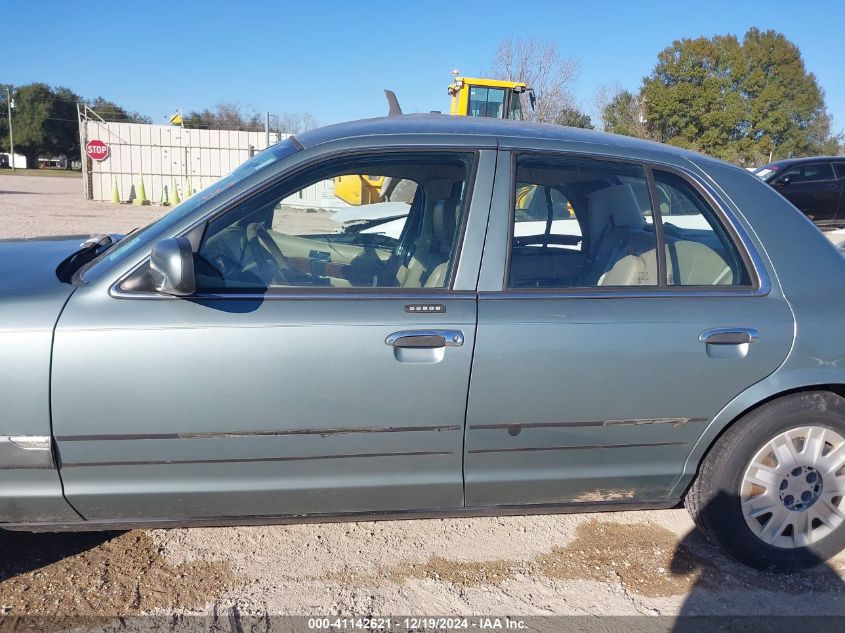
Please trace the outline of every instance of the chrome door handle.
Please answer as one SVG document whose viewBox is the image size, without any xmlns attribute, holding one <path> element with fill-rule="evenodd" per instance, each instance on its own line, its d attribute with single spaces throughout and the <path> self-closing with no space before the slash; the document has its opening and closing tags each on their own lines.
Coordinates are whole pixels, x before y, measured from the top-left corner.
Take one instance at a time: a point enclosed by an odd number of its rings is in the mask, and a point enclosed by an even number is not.
<svg viewBox="0 0 845 633">
<path fill-rule="evenodd" d="M 709 345 L 738 345 L 756 342 L 759 338 L 759 331 L 754 328 L 714 328 L 703 331 L 698 338 L 702 342 Z"/>
<path fill-rule="evenodd" d="M 411 330 L 394 332 L 385 339 L 386 344 L 394 347 L 403 348 L 429 348 L 456 347 L 463 346 L 464 338 L 463 332 L 456 330 L 433 330 Z"/>
</svg>

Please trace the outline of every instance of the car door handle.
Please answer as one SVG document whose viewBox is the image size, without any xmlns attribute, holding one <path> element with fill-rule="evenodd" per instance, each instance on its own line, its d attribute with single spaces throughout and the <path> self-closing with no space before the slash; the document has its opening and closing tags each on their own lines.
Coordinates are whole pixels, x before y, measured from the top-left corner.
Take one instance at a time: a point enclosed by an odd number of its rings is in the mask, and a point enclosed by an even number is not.
<svg viewBox="0 0 845 633">
<path fill-rule="evenodd" d="M 759 331 L 754 328 L 712 328 L 700 333 L 699 340 L 708 345 L 738 345 L 752 343 L 757 341 L 759 337 Z"/>
<path fill-rule="evenodd" d="M 456 330 L 409 330 L 395 332 L 389 335 L 385 341 L 386 344 L 397 348 L 429 348 L 456 347 L 463 346 L 464 338 L 463 332 Z"/>
</svg>

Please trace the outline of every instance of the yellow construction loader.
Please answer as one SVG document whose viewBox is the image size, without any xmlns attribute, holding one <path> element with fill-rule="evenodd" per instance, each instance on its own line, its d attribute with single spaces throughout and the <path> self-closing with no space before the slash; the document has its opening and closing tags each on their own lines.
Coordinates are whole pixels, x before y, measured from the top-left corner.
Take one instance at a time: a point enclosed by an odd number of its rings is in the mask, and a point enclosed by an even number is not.
<svg viewBox="0 0 845 633">
<path fill-rule="evenodd" d="M 513 119 L 520 120 L 524 119 L 521 95 L 526 94 L 533 110 L 535 103 L 534 91 L 526 83 L 482 78 L 462 77 L 456 69 L 453 73 L 453 81 L 448 88 L 448 93 L 451 97 L 450 115 Z M 380 176 L 347 175 L 334 178 L 334 195 L 348 204 L 356 206 L 375 203 L 384 201 L 382 191 L 385 180 Z M 401 110 L 392 92 L 386 91 L 390 107 L 390 114 L 401 114 Z"/>
<path fill-rule="evenodd" d="M 448 92 L 451 97 L 450 115 L 473 116 L 522 120 L 523 116 L 521 95 L 526 94 L 533 110 L 535 102 L 534 91 L 526 83 L 482 78 L 461 77 L 455 69 L 453 83 L 449 84 Z"/>
</svg>

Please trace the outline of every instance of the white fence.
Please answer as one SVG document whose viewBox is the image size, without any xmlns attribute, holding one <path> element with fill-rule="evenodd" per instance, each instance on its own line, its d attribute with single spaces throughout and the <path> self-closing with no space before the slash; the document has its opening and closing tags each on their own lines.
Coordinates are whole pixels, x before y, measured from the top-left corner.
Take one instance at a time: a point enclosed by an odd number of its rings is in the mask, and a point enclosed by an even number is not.
<svg viewBox="0 0 845 633">
<path fill-rule="evenodd" d="M 152 202 L 173 201 L 173 187 L 177 191 L 180 198 L 184 199 L 186 192 L 195 193 L 230 172 L 255 152 L 267 147 L 267 133 L 207 129 L 185 129 L 179 126 L 130 123 L 106 122 L 82 117 L 80 123 L 85 195 L 88 199 L 110 201 L 116 184 L 121 202 L 133 201 L 139 194 L 139 186 L 142 178 L 146 197 Z M 108 156 L 102 161 L 93 160 L 84 155 L 86 144 L 92 140 L 100 140 L 108 146 Z M 271 132 L 269 138 L 271 144 L 290 135 Z"/>
<path fill-rule="evenodd" d="M 326 209 L 335 209 L 349 205 L 334 195 L 334 181 L 330 179 L 313 184 L 284 199 L 282 203 L 288 206 L 305 208 Z"/>
</svg>

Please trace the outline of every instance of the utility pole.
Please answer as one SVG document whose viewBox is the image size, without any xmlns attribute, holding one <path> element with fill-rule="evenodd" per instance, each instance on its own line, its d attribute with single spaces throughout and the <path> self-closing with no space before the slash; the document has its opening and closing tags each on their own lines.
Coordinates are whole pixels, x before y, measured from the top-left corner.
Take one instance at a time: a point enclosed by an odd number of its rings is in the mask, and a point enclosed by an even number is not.
<svg viewBox="0 0 845 633">
<path fill-rule="evenodd" d="M 12 116 L 12 101 L 11 90 L 12 86 L 6 86 L 8 113 L 8 120 L 10 144 L 10 163 L 13 174 L 15 170 L 15 159 L 13 135 Z"/>
<path fill-rule="evenodd" d="M 265 113 L 265 139 L 266 143 L 265 146 L 268 147 L 270 146 L 270 115 L 269 111 Z"/>
</svg>

